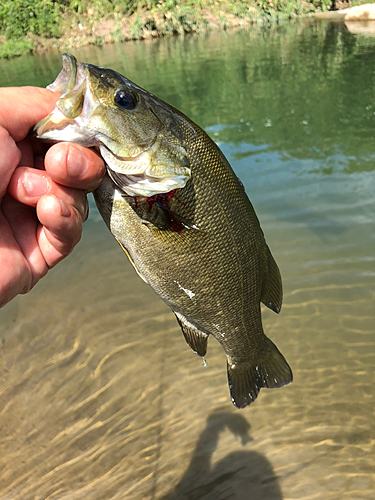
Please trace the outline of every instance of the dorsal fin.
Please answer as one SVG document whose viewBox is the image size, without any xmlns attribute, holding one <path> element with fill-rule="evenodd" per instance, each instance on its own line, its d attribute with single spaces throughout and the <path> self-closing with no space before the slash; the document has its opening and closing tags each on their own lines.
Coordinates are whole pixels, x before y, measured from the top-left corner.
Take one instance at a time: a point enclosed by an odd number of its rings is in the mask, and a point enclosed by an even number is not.
<svg viewBox="0 0 375 500">
<path fill-rule="evenodd" d="M 205 333 L 199 330 L 180 313 L 174 311 L 178 322 L 181 327 L 183 333 L 186 341 L 192 350 L 197 354 L 203 358 L 206 354 L 207 348 L 208 334 Z"/>
<path fill-rule="evenodd" d="M 280 312 L 282 303 L 283 295 L 282 284 L 280 272 L 276 263 L 272 255 L 268 246 L 266 244 L 266 259 L 265 257 L 266 274 L 263 285 L 261 300 L 262 303 L 275 312 L 278 313 Z"/>
</svg>

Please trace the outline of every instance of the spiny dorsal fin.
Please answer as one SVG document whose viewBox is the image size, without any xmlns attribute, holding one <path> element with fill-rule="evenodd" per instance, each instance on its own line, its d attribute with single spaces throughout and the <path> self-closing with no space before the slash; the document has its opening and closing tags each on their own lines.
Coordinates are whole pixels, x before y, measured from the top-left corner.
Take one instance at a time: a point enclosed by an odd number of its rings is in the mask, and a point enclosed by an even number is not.
<svg viewBox="0 0 375 500">
<path fill-rule="evenodd" d="M 202 357 L 206 356 L 207 347 L 208 335 L 205 333 L 199 330 L 191 323 L 180 313 L 174 311 L 178 322 L 181 327 L 183 333 L 186 341 L 192 350 L 197 354 Z"/>
<path fill-rule="evenodd" d="M 266 274 L 263 286 L 262 294 L 261 298 L 261 302 L 276 313 L 280 312 L 282 303 L 283 295 L 282 284 L 280 272 L 276 263 L 272 255 L 268 246 L 266 244 L 266 263 L 265 261 L 266 269 Z"/>
<path fill-rule="evenodd" d="M 261 360 L 255 364 L 246 363 L 232 364 L 228 361 L 227 370 L 229 387 L 233 404 L 238 408 L 242 409 L 254 401 L 262 387 L 273 388 L 277 388 L 292 382 L 293 378 L 292 372 L 286 360 L 271 341 L 267 338 L 268 346 Z"/>
</svg>

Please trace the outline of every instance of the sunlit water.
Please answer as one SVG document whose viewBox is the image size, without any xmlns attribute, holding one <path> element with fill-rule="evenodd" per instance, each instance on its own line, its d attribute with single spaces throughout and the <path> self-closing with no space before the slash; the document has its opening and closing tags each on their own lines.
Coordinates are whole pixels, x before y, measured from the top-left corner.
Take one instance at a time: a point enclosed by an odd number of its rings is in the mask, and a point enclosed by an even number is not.
<svg viewBox="0 0 375 500">
<path fill-rule="evenodd" d="M 28 296 L 19 297 L 1 311 L 0 456 L 0 499 L 82 499 L 189 500 L 375 499 L 375 436 L 374 231 L 375 39 L 352 34 L 341 24 L 301 24 L 241 31 L 76 50 L 77 59 L 114 68 L 187 113 L 216 139 L 243 183 L 259 217 L 268 242 L 282 272 L 285 294 L 281 315 L 264 310 L 265 332 L 274 340 L 293 368 L 295 381 L 281 390 L 262 390 L 255 404 L 240 412 L 230 404 L 224 353 L 213 338 L 209 343 L 206 368 L 188 348 L 173 315 L 160 299 L 140 280 L 102 222 L 93 204 L 82 241 L 72 256 L 51 272 Z M 59 53 L 0 62 L 0 85 L 48 85 L 62 67 Z"/>
</svg>

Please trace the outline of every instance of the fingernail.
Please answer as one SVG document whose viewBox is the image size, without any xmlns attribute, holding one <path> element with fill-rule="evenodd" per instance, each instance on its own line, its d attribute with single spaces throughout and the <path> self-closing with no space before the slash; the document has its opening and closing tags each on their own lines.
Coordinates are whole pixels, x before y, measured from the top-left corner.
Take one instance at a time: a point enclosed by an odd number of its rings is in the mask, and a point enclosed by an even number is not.
<svg viewBox="0 0 375 500">
<path fill-rule="evenodd" d="M 68 206 L 63 200 L 59 199 L 61 207 L 61 215 L 64 217 L 69 217 L 71 213 L 71 212 Z"/>
<path fill-rule="evenodd" d="M 46 177 L 30 172 L 29 172 L 24 175 L 22 182 L 24 188 L 27 195 L 34 197 L 39 196 L 45 194 L 49 187 L 49 183 Z"/>
<path fill-rule="evenodd" d="M 67 167 L 69 175 L 74 178 L 83 177 L 87 170 L 89 166 L 88 158 L 81 150 L 76 147 L 70 146 L 67 158 Z"/>
</svg>

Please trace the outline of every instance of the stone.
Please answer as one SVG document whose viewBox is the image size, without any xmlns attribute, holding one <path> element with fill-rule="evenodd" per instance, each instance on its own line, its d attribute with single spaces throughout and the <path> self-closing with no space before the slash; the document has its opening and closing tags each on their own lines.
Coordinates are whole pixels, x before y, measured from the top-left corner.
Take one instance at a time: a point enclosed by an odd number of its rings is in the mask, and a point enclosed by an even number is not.
<svg viewBox="0 0 375 500">
<path fill-rule="evenodd" d="M 344 17 L 344 21 L 367 21 L 371 20 L 371 21 L 375 20 L 375 4 L 363 4 L 365 5 L 360 5 L 349 9 L 347 13 L 346 13 Z"/>
</svg>

